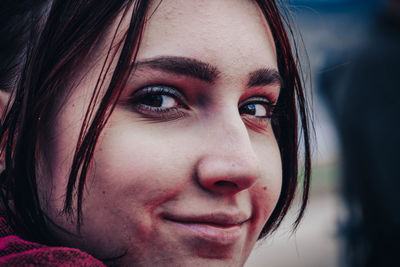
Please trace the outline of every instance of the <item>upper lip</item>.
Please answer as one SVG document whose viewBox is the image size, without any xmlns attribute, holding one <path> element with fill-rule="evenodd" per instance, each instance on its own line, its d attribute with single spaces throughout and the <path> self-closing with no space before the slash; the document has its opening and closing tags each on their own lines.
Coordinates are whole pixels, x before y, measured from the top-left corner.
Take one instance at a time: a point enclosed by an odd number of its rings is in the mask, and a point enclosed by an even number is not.
<svg viewBox="0 0 400 267">
<path fill-rule="evenodd" d="M 247 215 L 243 212 L 225 213 L 227 212 L 210 212 L 210 213 L 190 215 L 164 214 L 164 219 L 165 219 L 182 223 L 207 224 L 213 224 L 222 226 L 239 225 L 249 220 L 250 216 Z"/>
</svg>

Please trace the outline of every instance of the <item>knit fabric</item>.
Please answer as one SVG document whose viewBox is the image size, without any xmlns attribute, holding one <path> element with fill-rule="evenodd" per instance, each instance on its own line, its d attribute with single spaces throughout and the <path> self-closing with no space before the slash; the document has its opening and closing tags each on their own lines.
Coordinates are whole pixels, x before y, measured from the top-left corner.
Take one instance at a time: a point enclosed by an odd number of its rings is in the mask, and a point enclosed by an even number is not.
<svg viewBox="0 0 400 267">
<path fill-rule="evenodd" d="M 3 217 L 0 217 L 0 266 L 91 266 L 106 267 L 103 263 L 88 254 L 77 249 L 62 247 L 51 247 L 36 243 L 23 240 L 15 235 Z"/>
</svg>

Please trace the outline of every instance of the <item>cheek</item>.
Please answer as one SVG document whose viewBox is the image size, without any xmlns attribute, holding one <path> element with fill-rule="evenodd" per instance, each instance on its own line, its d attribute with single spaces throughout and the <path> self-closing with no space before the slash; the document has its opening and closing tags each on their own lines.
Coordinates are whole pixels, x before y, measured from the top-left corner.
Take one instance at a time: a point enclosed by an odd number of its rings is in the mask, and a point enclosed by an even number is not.
<svg viewBox="0 0 400 267">
<path fill-rule="evenodd" d="M 95 154 L 94 159 L 95 172 L 92 190 L 100 190 L 106 194 L 113 202 L 117 202 L 118 198 L 123 203 L 128 203 L 132 206 L 138 205 L 142 206 L 157 206 L 156 202 L 160 203 L 184 190 L 186 183 L 184 177 L 188 177 L 190 173 L 189 163 L 185 158 L 185 153 L 181 151 L 178 152 L 178 146 L 176 138 L 168 138 L 165 132 L 161 133 L 145 127 L 138 127 L 125 123 L 114 123 L 111 121 L 108 127 L 104 130 L 104 134 L 99 141 Z"/>
<path fill-rule="evenodd" d="M 252 190 L 252 197 L 253 207 L 257 208 L 258 210 L 257 214 L 261 223 L 260 229 L 262 228 L 270 216 L 277 203 L 281 192 L 282 180 L 282 166 L 279 148 L 274 137 L 265 142 L 265 138 L 260 142 L 254 142 L 260 145 L 255 145 L 254 149 L 260 160 L 260 164 L 262 177 L 257 184 Z M 262 134 L 257 137 L 253 137 L 257 140 L 257 138 L 262 138 Z"/>
<path fill-rule="evenodd" d="M 118 109 L 110 119 L 100 138 L 96 148 L 90 174 L 87 181 L 83 205 L 84 223 L 83 232 L 91 249 L 98 255 L 110 255 L 110 249 L 114 250 L 113 255 L 120 253 L 119 248 L 135 246 L 142 243 L 143 251 L 148 244 L 157 239 L 158 221 L 154 219 L 160 205 L 172 199 L 187 189 L 191 170 L 189 161 L 184 159 L 187 155 L 180 146 L 176 148 L 179 142 L 176 137 L 166 134 L 166 130 L 162 132 L 156 131 L 151 127 L 139 127 L 133 123 L 131 118 L 125 118 Z M 135 251 L 142 251 L 142 247 L 135 247 Z M 109 244 L 105 246 L 96 244 Z"/>
</svg>

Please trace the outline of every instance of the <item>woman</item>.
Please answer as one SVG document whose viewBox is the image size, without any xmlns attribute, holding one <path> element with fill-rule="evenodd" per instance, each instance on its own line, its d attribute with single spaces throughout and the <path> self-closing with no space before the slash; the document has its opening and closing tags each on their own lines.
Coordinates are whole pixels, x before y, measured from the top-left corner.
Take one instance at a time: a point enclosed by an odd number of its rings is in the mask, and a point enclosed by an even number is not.
<svg viewBox="0 0 400 267">
<path fill-rule="evenodd" d="M 47 256 L 45 264 L 56 263 L 95 264 L 147 266 L 242 266 L 255 243 L 279 225 L 293 198 L 297 183 L 297 107 L 301 119 L 306 147 L 303 201 L 297 224 L 303 213 L 308 193 L 310 165 L 305 105 L 300 80 L 276 3 L 272 1 L 215 0 L 211 1 L 185 0 L 141 1 L 55 1 L 44 2 L 31 16 L 36 23 L 28 36 L 30 41 L 24 52 L 27 59 L 19 78 L 19 86 L 11 90 L 10 105 L 4 105 L 5 115 L 1 131 L 5 166 L 1 177 L 3 208 L 6 212 L 4 222 L 11 226 L 13 233 L 41 248 Z M 2 257 L 5 263 L 10 256 L 18 264 L 18 257 L 10 253 Z M 34 253 L 27 259 L 34 262 L 36 258 Z M 29 254 L 30 250 L 24 247 L 21 251 Z M 3 104 L 8 97 L 3 93 Z M 58 251 L 53 256 L 48 250 Z"/>
</svg>

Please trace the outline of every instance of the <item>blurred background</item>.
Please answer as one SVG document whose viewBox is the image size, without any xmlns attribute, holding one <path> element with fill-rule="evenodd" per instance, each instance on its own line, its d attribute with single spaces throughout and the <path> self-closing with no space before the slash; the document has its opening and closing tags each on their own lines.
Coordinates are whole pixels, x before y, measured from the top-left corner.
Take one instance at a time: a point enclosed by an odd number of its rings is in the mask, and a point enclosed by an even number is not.
<svg viewBox="0 0 400 267">
<path fill-rule="evenodd" d="M 348 214 L 342 195 L 342 185 L 341 180 L 344 175 L 344 165 L 343 154 L 337 113 L 340 90 L 346 90 L 342 83 L 348 83 L 342 79 L 346 69 L 357 62 L 357 57 L 368 43 L 376 27 L 376 22 L 389 8 L 388 1 L 380 0 L 294 0 L 285 1 L 293 14 L 294 26 L 301 34 L 297 39 L 302 37 L 306 51 L 305 53 L 300 42 L 298 42 L 307 84 L 312 84 L 312 90 L 308 85 L 308 94 L 314 115 L 315 138 L 313 144 L 313 167 L 312 184 L 310 201 L 303 220 L 296 233 L 292 233 L 292 226 L 299 206 L 295 203 L 279 230 L 267 239 L 260 242 L 251 255 L 245 266 L 250 267 L 266 266 L 277 267 L 325 267 L 344 266 L 344 254 L 346 249 L 342 238 Z M 373 266 L 360 264 L 356 266 Z M 357 264 L 348 264 L 353 267 Z M 373 265 L 377 266 L 389 266 L 387 265 Z"/>
</svg>

